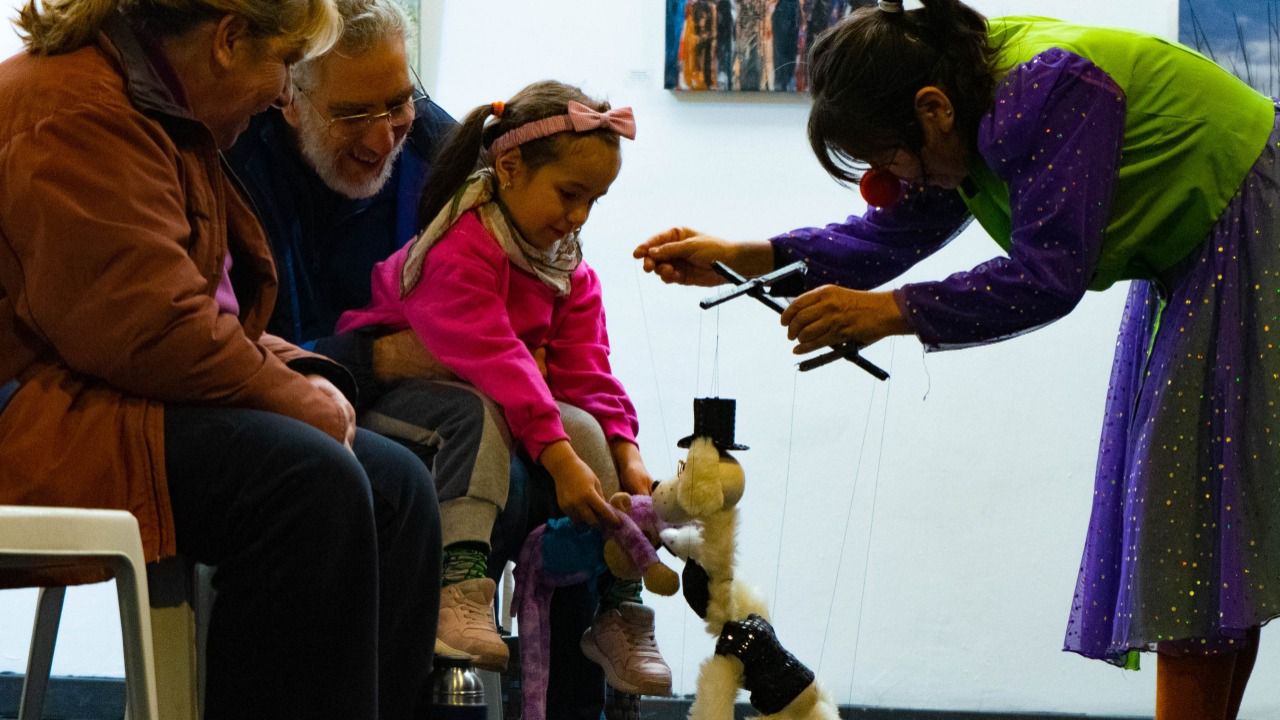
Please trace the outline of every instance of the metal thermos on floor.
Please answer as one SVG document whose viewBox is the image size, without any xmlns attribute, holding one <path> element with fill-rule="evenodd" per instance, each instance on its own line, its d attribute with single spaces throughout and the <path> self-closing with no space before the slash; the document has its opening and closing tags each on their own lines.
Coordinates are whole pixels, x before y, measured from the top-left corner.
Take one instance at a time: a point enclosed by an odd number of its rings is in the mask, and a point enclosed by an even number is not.
<svg viewBox="0 0 1280 720">
<path fill-rule="evenodd" d="M 487 713 L 487 706 L 483 684 L 479 675 L 468 661 L 446 658 L 437 656 L 431 682 L 432 720 L 485 720 Z"/>
</svg>

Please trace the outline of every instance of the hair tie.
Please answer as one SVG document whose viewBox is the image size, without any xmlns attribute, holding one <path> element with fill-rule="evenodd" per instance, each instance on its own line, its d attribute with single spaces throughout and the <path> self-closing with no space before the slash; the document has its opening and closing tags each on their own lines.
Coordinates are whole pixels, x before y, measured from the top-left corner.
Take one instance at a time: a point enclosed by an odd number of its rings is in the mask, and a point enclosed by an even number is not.
<svg viewBox="0 0 1280 720">
<path fill-rule="evenodd" d="M 877 5 L 879 10 L 891 13 L 904 13 L 904 8 L 902 0 L 878 0 Z"/>
<path fill-rule="evenodd" d="M 491 112 L 494 117 L 501 119 L 505 111 L 505 102 L 501 100 L 491 102 Z"/>
</svg>

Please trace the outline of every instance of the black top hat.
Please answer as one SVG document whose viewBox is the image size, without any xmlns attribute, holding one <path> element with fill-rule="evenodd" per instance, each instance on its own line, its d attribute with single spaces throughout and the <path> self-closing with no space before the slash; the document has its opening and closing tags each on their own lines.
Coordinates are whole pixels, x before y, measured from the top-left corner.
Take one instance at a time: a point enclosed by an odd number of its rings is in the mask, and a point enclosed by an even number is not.
<svg viewBox="0 0 1280 720">
<path fill-rule="evenodd" d="M 688 448 L 695 437 L 709 437 L 718 450 L 748 450 L 748 446 L 736 444 L 734 436 L 736 404 L 735 399 L 719 398 L 694 398 L 694 430 L 692 434 L 679 440 L 677 444 L 679 448 Z"/>
</svg>

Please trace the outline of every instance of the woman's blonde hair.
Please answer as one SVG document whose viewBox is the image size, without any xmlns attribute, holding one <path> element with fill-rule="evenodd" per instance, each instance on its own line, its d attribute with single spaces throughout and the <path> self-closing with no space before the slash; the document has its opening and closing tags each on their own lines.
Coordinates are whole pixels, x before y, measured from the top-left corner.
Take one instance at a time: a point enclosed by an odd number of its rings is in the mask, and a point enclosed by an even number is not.
<svg viewBox="0 0 1280 720">
<path fill-rule="evenodd" d="M 58 54 L 76 50 L 92 41 L 107 18 L 114 12 L 121 12 L 151 27 L 160 34 L 175 34 L 189 29 L 200 22 L 231 14 L 244 18 L 257 36 L 283 38 L 286 42 L 297 41 L 308 58 L 329 50 L 341 35 L 342 21 L 333 0 L 27 0 L 15 23 L 28 51 L 37 54 Z"/>
</svg>

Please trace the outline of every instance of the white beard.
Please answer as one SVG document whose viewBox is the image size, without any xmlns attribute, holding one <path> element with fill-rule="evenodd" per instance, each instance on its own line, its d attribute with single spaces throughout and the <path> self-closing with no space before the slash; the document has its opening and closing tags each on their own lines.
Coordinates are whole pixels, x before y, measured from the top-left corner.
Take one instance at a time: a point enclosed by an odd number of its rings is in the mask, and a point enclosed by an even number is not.
<svg viewBox="0 0 1280 720">
<path fill-rule="evenodd" d="M 377 175 L 362 181 L 353 181 L 343 176 L 338 167 L 339 156 L 324 142 L 327 135 L 327 124 L 314 113 L 299 113 L 298 141 L 301 153 L 327 186 L 342 195 L 351 199 L 362 199 L 371 197 L 379 192 L 387 182 L 394 168 L 394 161 L 403 148 L 406 135 L 400 139 L 387 158 Z"/>
</svg>

